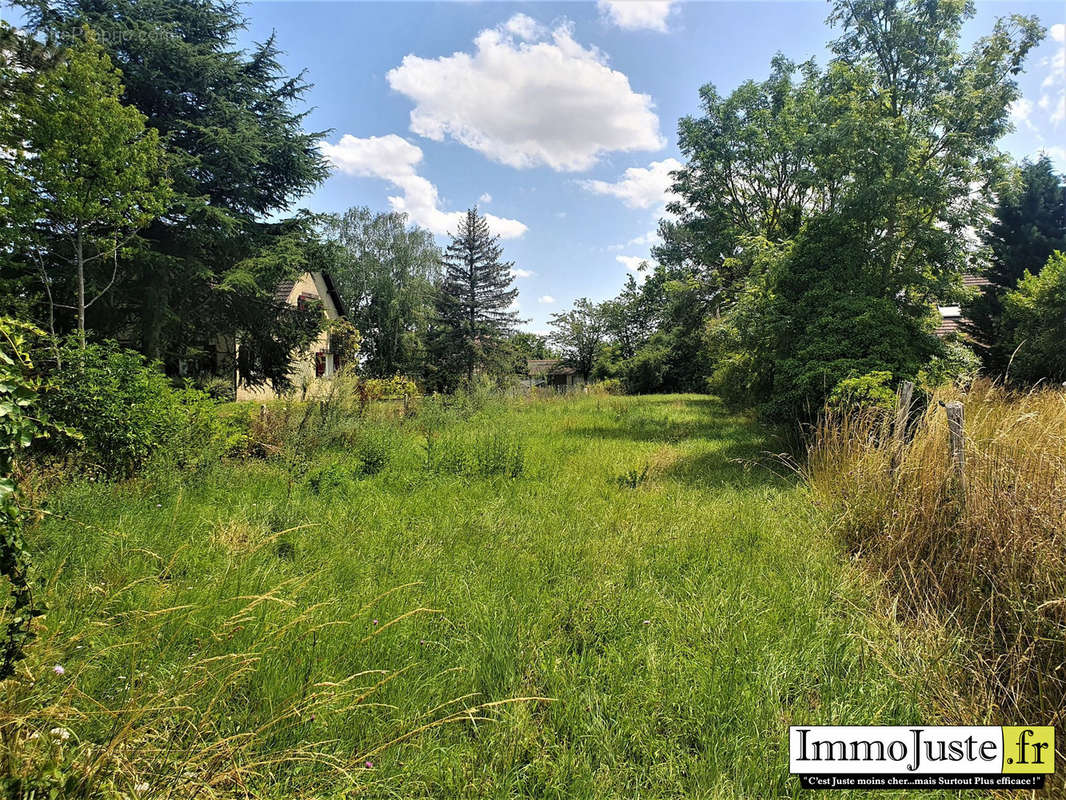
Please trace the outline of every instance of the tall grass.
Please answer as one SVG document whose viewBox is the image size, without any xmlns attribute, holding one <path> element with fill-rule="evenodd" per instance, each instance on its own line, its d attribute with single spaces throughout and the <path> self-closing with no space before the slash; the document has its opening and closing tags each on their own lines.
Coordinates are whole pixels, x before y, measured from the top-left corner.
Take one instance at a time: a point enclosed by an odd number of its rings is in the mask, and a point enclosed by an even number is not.
<svg viewBox="0 0 1066 800">
<path fill-rule="evenodd" d="M 889 579 L 889 584 L 911 614 L 931 614 L 962 628 L 973 645 L 969 680 L 962 689 L 1004 724 L 1055 724 L 1061 744 L 1066 738 L 1066 394 L 1054 387 L 1021 394 L 983 380 L 964 392 L 942 390 L 912 424 L 904 443 L 894 438 L 889 417 L 875 412 L 828 415 L 816 432 L 805 471 L 816 496 L 835 512 L 849 546 Z M 965 496 L 949 463 L 947 418 L 942 403 L 961 399 L 965 412 Z"/>
</svg>

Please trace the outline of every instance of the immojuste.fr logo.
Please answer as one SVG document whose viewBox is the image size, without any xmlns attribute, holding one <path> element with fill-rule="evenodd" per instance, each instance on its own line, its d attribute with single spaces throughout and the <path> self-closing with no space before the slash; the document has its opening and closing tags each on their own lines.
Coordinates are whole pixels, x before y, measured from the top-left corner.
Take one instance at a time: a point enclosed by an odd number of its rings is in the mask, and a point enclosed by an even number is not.
<svg viewBox="0 0 1066 800">
<path fill-rule="evenodd" d="M 812 789 L 879 788 L 954 789 L 1037 789 L 1043 787 L 1046 775 L 1054 772 L 1054 728 L 1050 726 L 791 726 L 790 731 L 790 772 L 798 776 L 803 787 Z"/>
</svg>

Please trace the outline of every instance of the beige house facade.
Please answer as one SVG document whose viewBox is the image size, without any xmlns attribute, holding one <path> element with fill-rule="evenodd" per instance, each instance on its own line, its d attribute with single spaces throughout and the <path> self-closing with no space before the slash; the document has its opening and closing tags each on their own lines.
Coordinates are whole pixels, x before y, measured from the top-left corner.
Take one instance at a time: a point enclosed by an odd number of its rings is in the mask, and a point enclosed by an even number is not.
<svg viewBox="0 0 1066 800">
<path fill-rule="evenodd" d="M 281 282 L 275 292 L 275 302 L 298 308 L 309 302 L 319 303 L 327 320 L 331 321 L 344 317 L 344 308 L 331 276 L 324 272 L 307 272 L 294 279 Z M 324 329 L 311 344 L 294 358 L 289 374 L 292 385 L 298 389 L 308 386 L 317 379 L 329 379 L 339 366 L 338 357 L 333 348 L 329 331 Z M 277 396 L 276 388 L 269 384 L 253 387 L 241 385 L 234 366 L 234 379 L 236 386 L 236 400 L 241 401 L 263 401 Z M 229 339 L 228 345 L 232 350 L 233 364 L 237 363 L 239 345 L 235 339 Z"/>
</svg>

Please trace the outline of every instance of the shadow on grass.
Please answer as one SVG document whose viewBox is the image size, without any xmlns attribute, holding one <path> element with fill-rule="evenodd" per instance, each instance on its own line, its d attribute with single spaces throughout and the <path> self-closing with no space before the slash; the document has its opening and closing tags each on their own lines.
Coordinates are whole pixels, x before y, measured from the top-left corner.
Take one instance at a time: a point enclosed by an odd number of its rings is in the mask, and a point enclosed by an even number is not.
<svg viewBox="0 0 1066 800">
<path fill-rule="evenodd" d="M 793 485 L 798 477 L 787 467 L 782 455 L 786 447 L 784 439 L 774 429 L 761 426 L 752 419 L 730 412 L 718 398 L 712 396 L 660 397 L 640 397 L 640 403 L 620 410 L 602 423 L 573 429 L 573 434 L 595 439 L 678 445 L 693 443 L 706 445 L 694 453 L 684 454 L 663 472 L 666 478 L 697 487 L 723 487 L 750 488 Z M 670 411 L 680 411 L 687 419 L 671 419 Z"/>
</svg>

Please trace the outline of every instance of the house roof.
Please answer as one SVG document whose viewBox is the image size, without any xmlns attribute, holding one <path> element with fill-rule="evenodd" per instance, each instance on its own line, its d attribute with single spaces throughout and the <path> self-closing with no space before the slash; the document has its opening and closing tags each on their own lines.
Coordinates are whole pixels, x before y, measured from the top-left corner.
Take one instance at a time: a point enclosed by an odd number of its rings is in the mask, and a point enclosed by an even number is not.
<svg viewBox="0 0 1066 800">
<path fill-rule="evenodd" d="M 576 368 L 563 366 L 561 359 L 527 359 L 527 373 L 530 375 L 544 375 L 548 374 L 559 375 L 576 374 Z"/>
<path fill-rule="evenodd" d="M 962 332 L 964 324 L 967 320 L 959 305 L 938 305 L 937 309 L 942 319 L 933 332 L 939 337 L 943 337 Z M 982 276 L 970 274 L 963 274 L 962 279 L 964 288 L 978 288 L 990 285 L 990 281 Z"/>
<path fill-rule="evenodd" d="M 274 299 L 276 303 L 282 304 L 286 303 L 296 283 L 295 279 L 284 280 L 279 283 L 275 289 L 274 295 Z"/>
<path fill-rule="evenodd" d="M 328 294 L 336 309 L 339 316 L 346 317 L 346 311 L 331 275 L 327 272 L 319 272 Z M 274 301 L 279 304 L 287 303 L 293 289 L 297 283 L 297 278 L 282 280 L 275 288 Z"/>
</svg>

